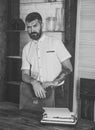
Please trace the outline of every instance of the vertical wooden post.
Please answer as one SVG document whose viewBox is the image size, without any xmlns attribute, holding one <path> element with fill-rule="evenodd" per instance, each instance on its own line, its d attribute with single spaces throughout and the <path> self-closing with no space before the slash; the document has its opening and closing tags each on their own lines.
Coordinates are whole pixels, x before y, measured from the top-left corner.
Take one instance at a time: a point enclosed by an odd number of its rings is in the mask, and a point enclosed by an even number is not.
<svg viewBox="0 0 95 130">
<path fill-rule="evenodd" d="M 74 69 L 75 55 L 75 45 L 76 29 L 76 20 L 77 4 L 77 0 L 65 0 L 65 45 L 71 54 L 72 55 L 71 62 L 73 66 Z M 74 82 L 73 84 L 74 80 L 74 70 L 73 68 L 73 72 L 70 76 L 69 81 L 69 87 L 67 87 L 69 90 L 68 89 L 69 93 L 69 108 L 73 109 L 72 108 L 73 100 L 73 92 Z"/>
</svg>

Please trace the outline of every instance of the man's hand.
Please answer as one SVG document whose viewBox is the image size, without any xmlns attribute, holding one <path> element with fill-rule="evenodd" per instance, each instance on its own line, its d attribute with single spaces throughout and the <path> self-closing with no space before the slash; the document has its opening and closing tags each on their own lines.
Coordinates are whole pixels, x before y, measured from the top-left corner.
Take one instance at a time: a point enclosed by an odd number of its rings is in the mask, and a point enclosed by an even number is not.
<svg viewBox="0 0 95 130">
<path fill-rule="evenodd" d="M 32 83 L 35 94 L 38 98 L 46 98 L 46 91 L 45 90 L 42 86 L 40 82 L 36 81 L 35 81 Z"/>
</svg>

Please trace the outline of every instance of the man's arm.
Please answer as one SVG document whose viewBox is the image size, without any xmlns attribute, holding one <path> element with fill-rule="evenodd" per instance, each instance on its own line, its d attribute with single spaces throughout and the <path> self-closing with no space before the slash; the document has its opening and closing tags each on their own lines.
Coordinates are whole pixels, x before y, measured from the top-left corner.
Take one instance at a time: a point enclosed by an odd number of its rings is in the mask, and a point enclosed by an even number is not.
<svg viewBox="0 0 95 130">
<path fill-rule="evenodd" d="M 34 78 L 30 76 L 30 70 L 22 70 L 22 80 L 27 83 L 31 84 L 32 81 L 34 81 Z"/>
<path fill-rule="evenodd" d="M 62 70 L 58 76 L 51 82 L 44 82 L 43 84 L 44 88 L 46 88 L 50 86 L 56 86 L 62 82 L 64 79 L 65 81 L 66 76 L 72 72 L 73 70 L 70 60 L 71 59 L 68 59 L 66 60 L 61 63 L 62 65 Z"/>
<path fill-rule="evenodd" d="M 71 59 L 68 59 L 62 62 L 62 70 L 58 76 L 57 76 L 53 82 L 58 82 L 58 84 L 62 82 L 64 79 L 65 81 L 66 76 L 72 72 L 73 71 L 72 66 L 70 60 Z"/>
<path fill-rule="evenodd" d="M 22 80 L 27 83 L 31 84 L 33 86 L 33 90 L 34 90 L 36 96 L 40 98 L 45 98 L 46 96 L 46 94 L 44 93 L 46 93 L 40 82 L 36 80 L 35 76 L 30 76 L 30 70 L 22 70 Z"/>
</svg>

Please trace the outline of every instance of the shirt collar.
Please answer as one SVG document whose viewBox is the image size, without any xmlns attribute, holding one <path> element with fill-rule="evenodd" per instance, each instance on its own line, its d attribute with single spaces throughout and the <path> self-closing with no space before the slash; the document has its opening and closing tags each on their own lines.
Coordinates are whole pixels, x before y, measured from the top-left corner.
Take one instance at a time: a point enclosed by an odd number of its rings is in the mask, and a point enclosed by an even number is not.
<svg viewBox="0 0 95 130">
<path fill-rule="evenodd" d="M 39 43 L 40 42 L 44 41 L 45 37 L 45 34 L 42 34 L 41 38 L 39 39 Z"/>
</svg>

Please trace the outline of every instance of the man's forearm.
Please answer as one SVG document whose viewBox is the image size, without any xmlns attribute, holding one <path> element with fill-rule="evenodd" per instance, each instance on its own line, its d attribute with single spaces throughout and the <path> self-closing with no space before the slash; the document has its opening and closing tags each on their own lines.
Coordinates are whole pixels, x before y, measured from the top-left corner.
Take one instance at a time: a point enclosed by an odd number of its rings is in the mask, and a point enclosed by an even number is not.
<svg viewBox="0 0 95 130">
<path fill-rule="evenodd" d="M 32 86 L 36 97 L 41 98 L 46 98 L 46 92 L 42 86 L 42 85 L 39 80 L 38 82 L 35 78 L 34 76 L 34 78 L 30 76 L 27 74 L 23 74 L 22 76 L 22 80 L 27 83 L 31 84 L 31 88 Z"/>
<path fill-rule="evenodd" d="M 32 84 L 35 82 L 37 82 L 37 80 L 36 79 L 32 77 L 27 74 L 23 74 L 22 76 L 22 80 L 27 83 Z"/>
<path fill-rule="evenodd" d="M 67 75 L 71 73 L 71 70 L 66 67 L 65 67 L 63 68 L 62 69 L 62 70 L 58 76 L 52 81 L 48 81 L 43 83 L 43 87 L 46 88 L 50 86 L 50 87 L 53 86 L 54 87 L 55 85 L 55 87 L 63 81 L 64 81 Z"/>
<path fill-rule="evenodd" d="M 63 67 L 62 70 L 59 75 L 55 78 L 54 82 L 58 82 L 58 84 L 62 82 L 64 79 L 65 81 L 66 76 L 71 73 L 71 70 L 69 68 L 65 67 Z"/>
</svg>

